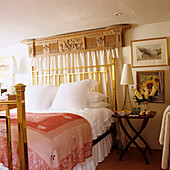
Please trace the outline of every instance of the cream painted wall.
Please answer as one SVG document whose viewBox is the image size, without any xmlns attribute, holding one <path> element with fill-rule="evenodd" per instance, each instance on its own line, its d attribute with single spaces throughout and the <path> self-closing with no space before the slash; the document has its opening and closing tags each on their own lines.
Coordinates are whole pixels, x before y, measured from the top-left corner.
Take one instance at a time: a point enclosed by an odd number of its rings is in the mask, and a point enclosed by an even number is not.
<svg viewBox="0 0 170 170">
<path fill-rule="evenodd" d="M 163 113 L 165 109 L 170 103 L 170 87 L 169 89 L 170 83 L 170 73 L 169 66 L 164 66 L 166 67 L 150 67 L 136 68 L 132 69 L 135 85 L 134 85 L 136 88 L 136 71 L 140 71 L 159 70 L 164 70 L 164 75 L 165 95 L 165 103 L 152 103 L 151 105 L 151 109 L 157 111 L 157 114 L 155 118 L 150 120 L 147 126 L 143 132 L 142 134 L 143 136 L 148 142 L 151 148 L 158 149 L 162 148 L 159 143 L 159 136 L 162 118 Z M 131 29 L 127 30 L 125 34 L 125 46 L 123 49 L 124 64 L 125 63 L 131 63 L 131 54 L 130 41 L 134 40 L 145 39 L 161 37 L 168 37 L 168 53 L 170 54 L 170 26 L 170 22 L 166 22 L 162 23 L 157 23 L 153 24 L 141 25 L 138 26 L 132 25 Z M 140 127 L 141 122 L 140 120 L 138 121 L 132 121 L 138 130 Z M 138 106 L 137 105 L 133 100 L 131 91 L 130 91 L 132 103 L 134 106 Z M 142 142 L 139 144 L 143 146 Z"/>
<path fill-rule="evenodd" d="M 15 56 L 13 57 L 17 60 L 18 74 L 15 75 L 16 81 L 15 79 L 16 84 L 18 83 L 22 83 L 26 85 L 29 84 L 30 74 L 30 70 L 29 72 L 30 66 L 30 59 L 28 57 L 27 51 L 27 46 L 23 44 L 17 44 L 15 45 L 2 48 L 0 48 L 0 57 L 11 56 Z M 9 85 L 10 81 L 11 77 L 7 77 L 5 80 Z"/>
</svg>

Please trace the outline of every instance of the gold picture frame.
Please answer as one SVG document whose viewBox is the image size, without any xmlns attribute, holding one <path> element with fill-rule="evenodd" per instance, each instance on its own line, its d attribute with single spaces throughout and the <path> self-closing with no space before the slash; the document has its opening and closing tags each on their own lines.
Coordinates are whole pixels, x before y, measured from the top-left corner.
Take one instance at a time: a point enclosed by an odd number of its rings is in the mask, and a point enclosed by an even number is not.
<svg viewBox="0 0 170 170">
<path fill-rule="evenodd" d="M 168 55 L 167 42 L 167 38 L 165 37 L 161 38 L 144 39 L 131 41 L 131 60 L 132 66 L 133 68 L 140 67 L 144 67 L 163 66 L 167 66 L 168 64 Z"/>
<path fill-rule="evenodd" d="M 137 71 L 136 74 L 136 89 L 139 90 L 144 85 L 151 89 L 153 84 L 155 84 L 155 82 L 158 86 L 159 92 L 158 90 L 158 95 L 156 96 L 154 101 L 151 102 L 154 103 L 163 103 L 165 102 L 164 89 L 164 72 L 163 70 L 159 71 L 161 70 L 157 70 L 155 71 Z"/>
<path fill-rule="evenodd" d="M 0 76 L 7 76 L 11 75 L 10 72 L 10 65 L 13 58 L 14 60 L 14 57 L 12 56 L 8 56 L 6 57 L 0 57 Z"/>
</svg>

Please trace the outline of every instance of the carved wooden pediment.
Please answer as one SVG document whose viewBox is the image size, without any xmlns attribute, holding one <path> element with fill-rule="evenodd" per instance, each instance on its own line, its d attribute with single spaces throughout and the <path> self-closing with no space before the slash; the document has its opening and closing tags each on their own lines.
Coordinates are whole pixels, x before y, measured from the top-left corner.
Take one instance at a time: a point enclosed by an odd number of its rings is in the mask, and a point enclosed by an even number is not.
<svg viewBox="0 0 170 170">
<path fill-rule="evenodd" d="M 114 26 L 109 27 L 92 30 L 82 31 L 80 32 L 70 33 L 43 38 L 37 39 L 31 39 L 23 40 L 22 43 L 24 43 L 28 45 L 28 50 L 30 58 L 31 57 L 53 55 L 61 54 L 66 53 L 70 53 L 84 51 L 95 50 L 112 48 L 121 47 L 124 45 L 124 33 L 126 29 L 130 28 L 130 25 L 118 25 Z"/>
</svg>

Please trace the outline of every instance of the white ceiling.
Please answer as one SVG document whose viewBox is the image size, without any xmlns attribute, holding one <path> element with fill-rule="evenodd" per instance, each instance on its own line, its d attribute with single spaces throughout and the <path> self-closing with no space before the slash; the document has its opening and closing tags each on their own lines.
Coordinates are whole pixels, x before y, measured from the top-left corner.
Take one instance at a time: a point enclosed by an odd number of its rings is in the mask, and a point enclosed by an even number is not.
<svg viewBox="0 0 170 170">
<path fill-rule="evenodd" d="M 18 43 L 24 39 L 45 37 L 65 33 L 97 28 L 104 27 L 111 25 L 120 24 L 146 24 L 158 22 L 170 21 L 170 0 L 0 0 L 0 47 L 4 47 Z M 114 13 L 121 13 L 123 14 L 115 17 Z"/>
</svg>

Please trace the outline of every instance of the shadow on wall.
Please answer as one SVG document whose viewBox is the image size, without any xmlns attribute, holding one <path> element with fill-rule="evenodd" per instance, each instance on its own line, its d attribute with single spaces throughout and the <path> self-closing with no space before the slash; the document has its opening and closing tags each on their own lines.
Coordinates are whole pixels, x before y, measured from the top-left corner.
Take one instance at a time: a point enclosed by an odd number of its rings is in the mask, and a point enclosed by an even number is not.
<svg viewBox="0 0 170 170">
<path fill-rule="evenodd" d="M 27 67 L 26 58 L 22 57 L 19 64 L 19 73 L 21 73 L 22 74 L 27 72 Z"/>
</svg>

